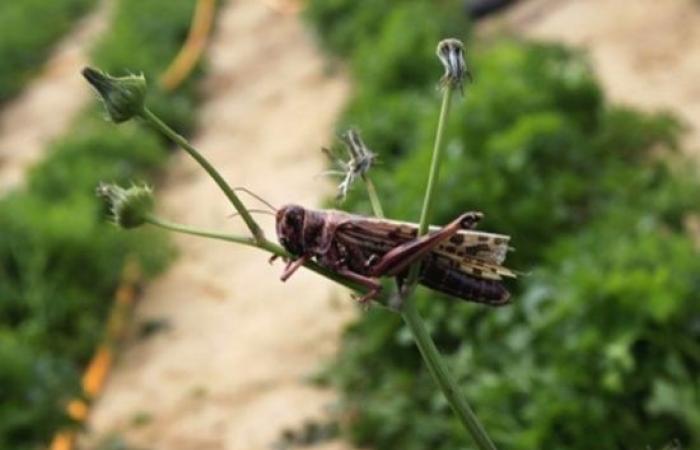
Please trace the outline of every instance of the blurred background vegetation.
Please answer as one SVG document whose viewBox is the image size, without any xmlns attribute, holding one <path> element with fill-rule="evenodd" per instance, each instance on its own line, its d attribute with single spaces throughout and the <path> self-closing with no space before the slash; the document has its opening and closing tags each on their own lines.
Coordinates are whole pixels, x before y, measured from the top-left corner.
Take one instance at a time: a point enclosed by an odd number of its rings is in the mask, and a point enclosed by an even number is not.
<svg viewBox="0 0 700 450">
<path fill-rule="evenodd" d="M 56 40 L 69 29 L 73 22 L 95 4 L 97 0 L 59 0 L 47 2 L 43 0 L 23 0 L 18 2 L 14 1 L 4 1 L 0 5 L 0 102 L 5 101 L 18 92 L 31 76 L 37 72 Z"/>
<path fill-rule="evenodd" d="M 338 126 L 339 132 L 355 125 L 381 161 L 373 176 L 388 216 L 414 221 L 419 213 L 439 107 L 437 83 L 441 70 L 433 51 L 441 37 L 456 36 L 468 43 L 468 59 L 476 80 L 455 100 L 447 132 L 446 162 L 442 170 L 433 223 L 446 223 L 464 210 L 477 209 L 487 214 L 482 228 L 512 235 L 515 248 L 509 264 L 525 274 L 512 285 L 514 304 L 495 310 L 455 301 L 421 289 L 418 302 L 437 343 L 497 446 L 510 449 L 656 449 L 676 438 L 687 448 L 700 447 L 700 303 L 700 259 L 687 223 L 697 216 L 698 185 L 695 164 L 677 150 L 682 128 L 670 114 L 643 114 L 608 102 L 584 54 L 563 47 L 508 38 L 473 38 L 461 1 L 309 0 L 304 15 L 330 57 L 339 60 L 351 75 L 355 91 Z M 0 450 L 39 449 L 67 419 L 64 409 L 67 400 L 80 392 L 80 373 L 104 331 L 106 316 L 128 255 L 138 260 L 147 278 L 162 271 L 174 252 L 164 238 L 147 230 L 124 233 L 108 225 L 93 192 L 98 181 L 152 180 L 168 157 L 168 145 L 135 123 L 115 127 L 101 119 L 97 107 L 91 107 L 51 146 L 48 157 L 31 170 L 25 186 L 0 199 Z M 371 308 L 347 328 L 340 351 L 324 371 L 323 381 L 340 391 L 343 413 L 341 430 L 357 445 L 389 450 L 470 448 L 471 442 L 423 366 L 410 335 L 398 316 Z M 114 74 L 140 70 L 154 80 L 174 56 L 186 35 L 195 2 L 119 0 L 108 32 L 96 44 L 91 61 Z M 9 102 L 38 70 L 55 40 L 97 2 L 93 0 L 22 1 L 0 3 L 0 102 Z M 164 95 L 152 82 L 149 104 L 168 122 L 185 135 L 194 129 L 199 71 L 181 89 Z M 368 214 L 371 206 L 360 188 L 341 207 Z"/>
<path fill-rule="evenodd" d="M 100 179 L 125 183 L 147 179 L 166 161 L 168 145 L 138 125 L 130 124 L 118 128 L 107 122 L 97 104 L 77 117 L 74 125 L 53 143 L 47 151 L 48 156 L 31 170 L 25 186 L 0 198 L 0 449 L 17 450 L 34 449 L 47 444 L 59 426 L 69 423 L 64 407 L 70 398 L 80 394 L 81 374 L 97 344 L 103 337 L 107 315 L 127 257 L 138 261 L 145 278 L 160 272 L 173 254 L 164 237 L 149 230 L 125 233 L 108 223 L 103 205 L 93 194 Z M 149 78 L 156 78 L 179 49 L 187 33 L 194 6 L 192 2 L 122 0 L 117 3 L 109 31 L 95 44 L 92 60 L 98 65 L 117 74 L 124 74 L 128 71 L 144 71 Z M 7 86 L 19 86 L 28 72 L 37 71 L 50 44 L 68 25 L 68 17 L 77 17 L 78 6 L 95 5 L 94 1 L 65 0 L 56 2 L 5 2 L 0 7 L 0 23 L 10 24 L 0 28 L 0 34 L 23 36 L 24 41 L 0 41 L 0 79 L 16 80 Z M 154 107 L 183 132 L 190 130 L 193 122 L 194 94 L 190 82 L 176 93 L 162 94 L 152 83 Z M 16 53 L 28 53 L 38 60 L 20 64 L 6 63 Z M 56 27 L 51 38 L 42 34 L 50 30 L 35 25 L 44 21 Z M 6 86 L 0 80 L 0 93 Z M 55 19 L 65 17 L 66 24 Z"/>
<path fill-rule="evenodd" d="M 419 214 L 439 106 L 435 44 L 444 36 L 457 36 L 469 43 L 468 58 L 476 79 L 455 102 L 447 132 L 446 159 L 440 178 L 434 223 L 446 223 L 464 210 L 477 209 L 486 213 L 483 229 L 510 234 L 516 247 L 509 264 L 525 273 L 513 286 L 514 304 L 498 310 L 479 308 L 421 290 L 420 305 L 435 339 L 488 431 L 502 449 L 659 448 L 676 437 L 689 448 L 700 446 L 700 392 L 696 377 L 700 366 L 700 306 L 696 299 L 700 281 L 700 264 L 693 239 L 684 229 L 684 221 L 697 210 L 698 187 L 695 166 L 676 151 L 681 127 L 670 116 L 644 114 L 609 104 L 584 55 L 562 47 L 507 39 L 471 40 L 460 2 L 312 0 L 305 15 L 329 51 L 346 61 L 357 89 L 337 129 L 356 126 L 383 163 L 373 173 L 388 216 L 415 221 Z M 468 449 L 470 441 L 418 357 L 409 334 L 400 319 L 372 309 L 347 330 L 341 351 L 325 373 L 328 382 L 340 390 L 349 415 L 347 429 L 355 444 L 384 449 Z M 369 202 L 359 188 L 343 207 L 369 214 Z"/>
</svg>

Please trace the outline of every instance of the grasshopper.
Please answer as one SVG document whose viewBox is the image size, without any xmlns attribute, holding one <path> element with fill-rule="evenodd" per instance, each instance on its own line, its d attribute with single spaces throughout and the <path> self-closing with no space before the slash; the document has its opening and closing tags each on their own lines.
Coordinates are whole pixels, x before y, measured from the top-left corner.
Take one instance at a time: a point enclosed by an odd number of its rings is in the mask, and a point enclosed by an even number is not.
<svg viewBox="0 0 700 450">
<path fill-rule="evenodd" d="M 429 233 L 419 237 L 417 224 L 361 216 L 332 210 L 314 210 L 295 205 L 286 205 L 276 211 L 276 231 L 280 243 L 292 256 L 281 277 L 282 281 L 289 279 L 305 262 L 312 260 L 346 278 L 367 288 L 368 292 L 359 299 L 362 304 L 377 298 L 382 288 L 379 277 L 395 277 L 401 283 L 412 264 L 420 261 L 419 282 L 428 288 L 466 300 L 496 306 L 507 304 L 511 296 L 501 280 L 505 277 L 515 277 L 514 273 L 501 265 L 508 251 L 509 236 L 473 231 L 483 216 L 480 212 L 466 212 L 443 227 L 431 227 Z"/>
</svg>

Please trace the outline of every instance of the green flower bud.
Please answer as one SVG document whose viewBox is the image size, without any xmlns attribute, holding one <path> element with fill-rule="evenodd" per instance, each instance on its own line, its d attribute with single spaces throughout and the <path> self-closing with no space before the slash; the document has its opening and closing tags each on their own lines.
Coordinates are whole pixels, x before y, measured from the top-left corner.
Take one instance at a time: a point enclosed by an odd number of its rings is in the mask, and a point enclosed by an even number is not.
<svg viewBox="0 0 700 450">
<path fill-rule="evenodd" d="M 472 82 L 472 76 L 466 64 L 464 46 L 460 40 L 452 38 L 442 40 L 438 45 L 436 53 L 445 68 L 445 72 L 441 80 L 442 84 L 453 88 L 458 87 L 462 90 L 462 85 L 465 78 Z"/>
<path fill-rule="evenodd" d="M 145 223 L 148 217 L 152 212 L 154 208 L 154 201 L 151 188 L 145 185 L 138 186 L 134 185 L 127 189 L 122 188 L 114 184 L 100 183 L 96 190 L 97 195 L 105 200 L 109 207 L 113 220 L 118 226 L 129 229 L 137 227 Z"/>
<path fill-rule="evenodd" d="M 120 123 L 129 120 L 142 112 L 144 108 L 147 89 L 146 81 L 143 74 L 137 75 L 131 75 L 123 77 L 113 77 L 98 70 L 87 67 L 82 72 L 83 75 L 98 93 L 103 102 L 111 120 L 116 123 Z"/>
</svg>

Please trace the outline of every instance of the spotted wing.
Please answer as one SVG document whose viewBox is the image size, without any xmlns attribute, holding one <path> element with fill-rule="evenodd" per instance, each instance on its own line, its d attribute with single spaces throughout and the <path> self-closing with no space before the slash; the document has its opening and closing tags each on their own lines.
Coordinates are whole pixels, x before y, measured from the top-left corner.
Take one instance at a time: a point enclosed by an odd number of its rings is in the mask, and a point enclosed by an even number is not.
<svg viewBox="0 0 700 450">
<path fill-rule="evenodd" d="M 461 230 L 446 241 L 438 245 L 432 253 L 440 256 L 441 260 L 455 269 L 476 277 L 497 280 L 503 277 L 515 277 L 514 273 L 501 265 L 505 260 L 509 247 L 510 236 L 470 230 Z M 416 237 L 418 228 L 416 224 L 405 222 L 357 216 L 353 216 L 338 229 L 345 239 L 363 248 L 381 255 L 399 245 Z M 429 231 L 436 231 L 441 228 L 432 225 Z"/>
<path fill-rule="evenodd" d="M 351 216 L 346 220 L 337 229 L 338 236 L 343 242 L 354 245 L 379 256 L 383 255 L 395 247 L 413 239 L 417 236 L 417 227 L 413 224 L 359 216 Z"/>
</svg>

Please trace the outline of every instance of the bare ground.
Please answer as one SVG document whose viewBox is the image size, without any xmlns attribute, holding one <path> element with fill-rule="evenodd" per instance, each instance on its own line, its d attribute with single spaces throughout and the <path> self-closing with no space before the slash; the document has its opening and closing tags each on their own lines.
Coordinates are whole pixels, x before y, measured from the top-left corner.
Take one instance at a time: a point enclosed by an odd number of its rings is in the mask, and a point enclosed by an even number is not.
<svg viewBox="0 0 700 450">
<path fill-rule="evenodd" d="M 103 0 L 94 11 L 78 22 L 73 30 L 59 42 L 39 75 L 13 100 L 0 111 L 0 194 L 4 193 L 21 183 L 28 168 L 42 158 L 49 142 L 64 132 L 78 112 L 85 106 L 89 99 L 90 93 L 82 79 L 78 74 L 88 61 L 88 52 L 97 37 L 107 28 L 112 5 L 111 1 Z"/>
<path fill-rule="evenodd" d="M 305 381 L 336 348 L 341 328 L 355 311 L 348 295 L 317 275 L 301 270 L 286 284 L 280 282 L 281 262 L 270 267 L 265 253 L 224 243 L 188 237 L 178 237 L 179 258 L 167 273 L 148 287 L 136 312 L 135 324 L 150 319 L 166 319 L 170 329 L 144 341 L 133 340 L 127 345 L 101 399 L 96 404 L 88 426 L 92 433 L 84 442 L 88 449 L 99 437 L 117 431 L 131 444 L 154 450 L 249 450 L 270 448 L 284 428 L 301 426 L 306 419 L 323 418 L 334 395 L 310 385 Z M 332 139 L 332 127 L 349 91 L 345 78 L 330 75 L 297 16 L 280 15 L 256 0 L 241 0 L 222 3 L 217 29 L 210 45 L 205 101 L 200 110 L 201 125 L 195 143 L 232 184 L 249 187 L 276 205 L 292 201 L 308 206 L 317 205 L 328 193 L 328 183 L 316 177 L 324 168 L 320 146 Z M 177 154 L 169 169 L 166 183 L 157 192 L 162 215 L 177 221 L 214 229 L 245 233 L 239 219 L 228 218 L 233 211 L 211 180 L 185 154 Z M 261 215 L 268 235 L 273 236 L 272 218 Z M 327 450 L 348 448 L 335 441 L 318 448 Z"/>
<path fill-rule="evenodd" d="M 617 103 L 631 105 L 651 111 L 672 110 L 690 127 L 684 143 L 687 149 L 695 155 L 700 154 L 700 3 L 696 0 L 523 0 L 506 14 L 491 21 L 483 27 L 489 31 L 506 29 L 533 38 L 562 42 L 586 49 L 609 97 Z"/>
</svg>

